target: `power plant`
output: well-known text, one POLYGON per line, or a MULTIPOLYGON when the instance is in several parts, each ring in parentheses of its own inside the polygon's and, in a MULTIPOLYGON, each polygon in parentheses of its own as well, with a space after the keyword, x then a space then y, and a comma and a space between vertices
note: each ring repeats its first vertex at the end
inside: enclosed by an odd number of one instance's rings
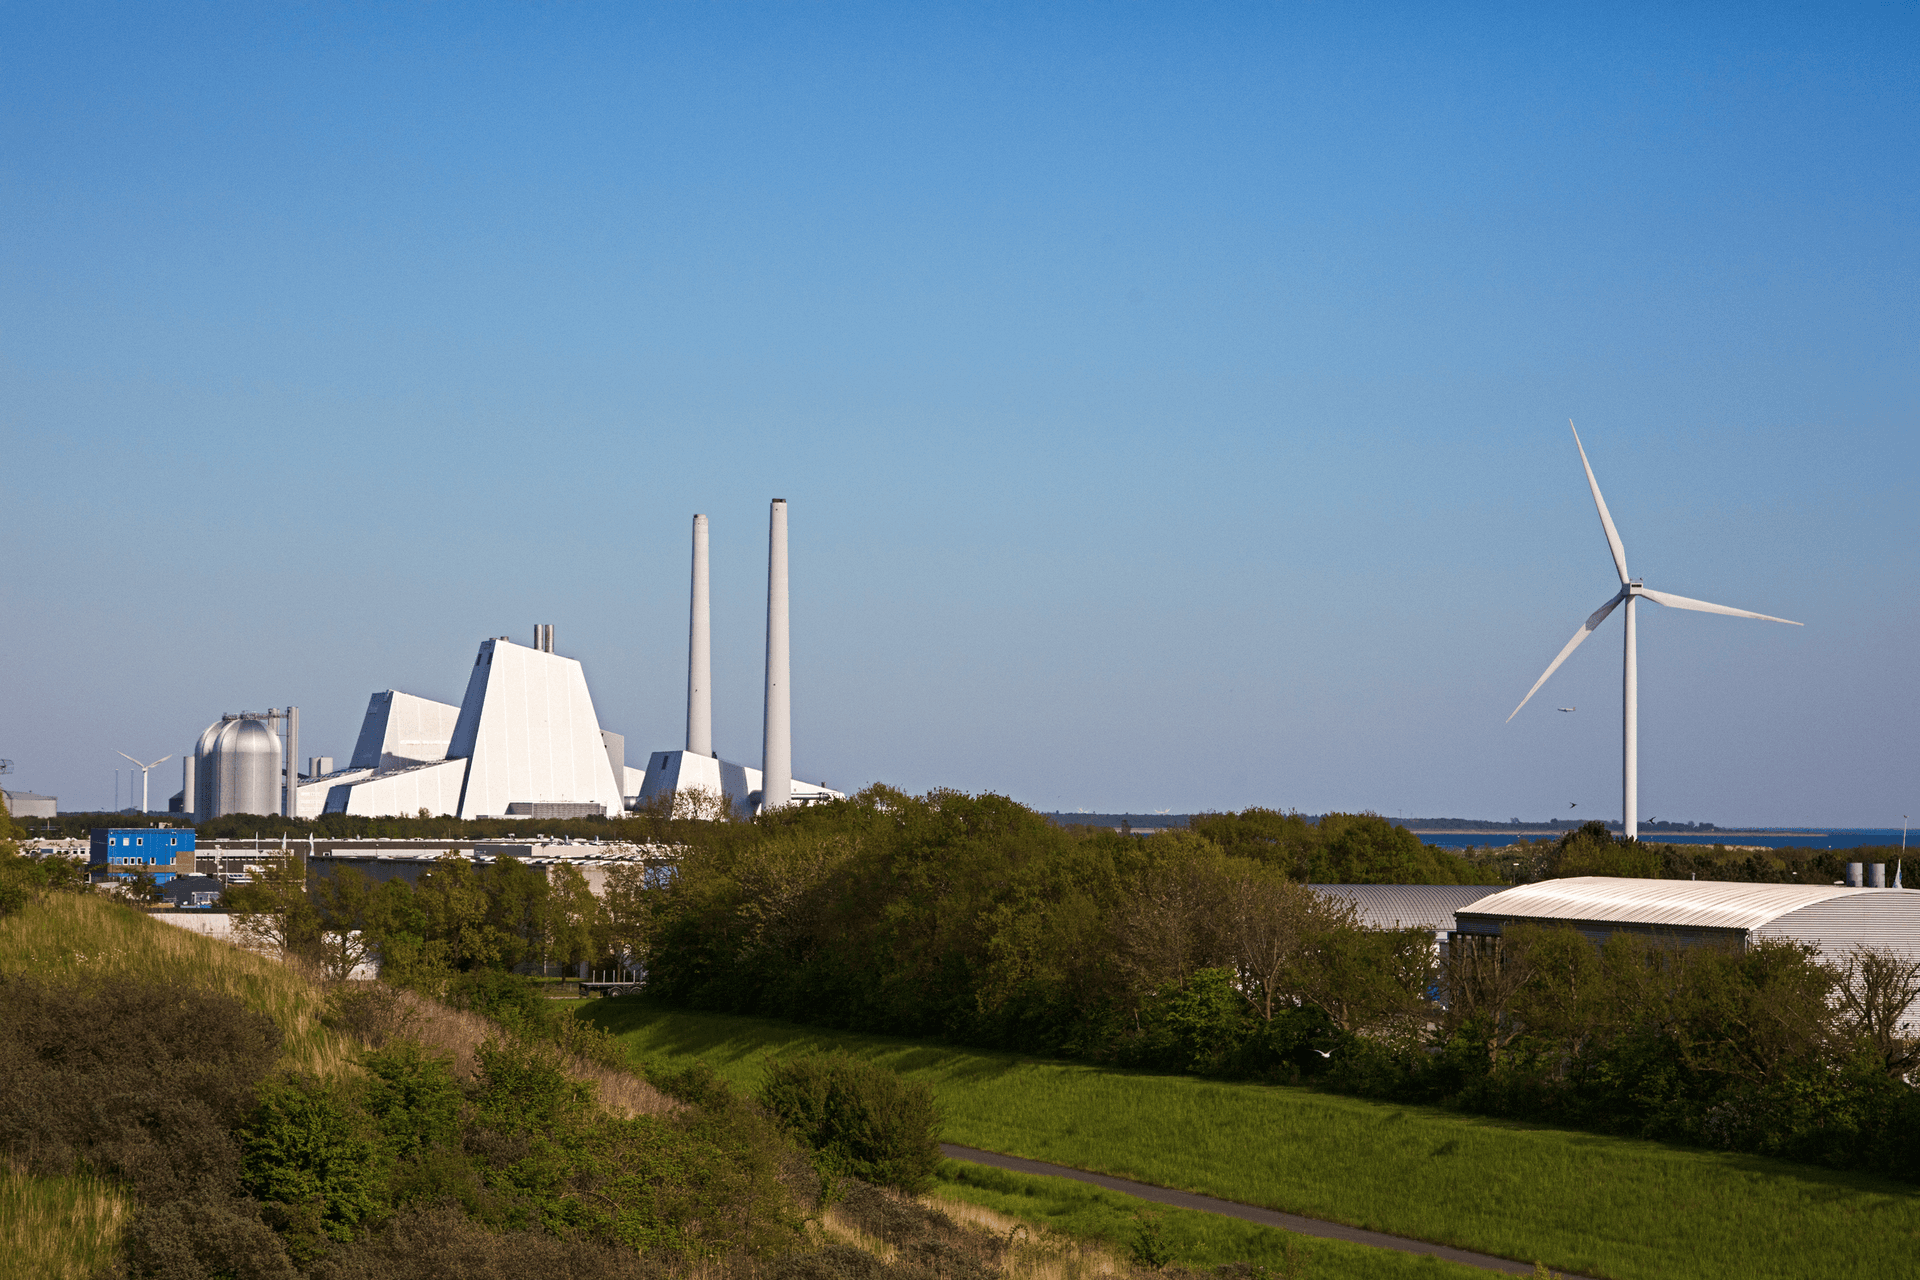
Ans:
POLYGON ((469 818, 523 816, 558 818, 616 814, 664 800, 676 816, 708 817, 844 798, 842 792, 792 780, 788 587, 787 503, 776 498, 770 508, 763 756, 760 769, 722 761, 712 747, 710 590, 707 516, 694 516, 685 748, 653 753, 643 770, 625 766, 625 737, 600 727, 580 662, 555 653, 553 626, 536 625, 530 647, 500 636, 481 641, 460 706, 389 689, 371 695, 351 760, 337 771, 330 757, 311 757, 307 774, 299 774, 299 709, 230 713, 208 727, 183 762, 183 788, 171 807, 199 822, 230 814, 409 816, 421 813, 469 818))

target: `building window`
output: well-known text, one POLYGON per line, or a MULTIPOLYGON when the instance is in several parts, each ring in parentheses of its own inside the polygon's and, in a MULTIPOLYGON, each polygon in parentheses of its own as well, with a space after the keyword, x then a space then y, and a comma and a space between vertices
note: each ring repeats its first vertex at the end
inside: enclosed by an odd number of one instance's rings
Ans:
POLYGON ((134 843, 138 846, 143 846, 143 838, 136 838, 134 843))

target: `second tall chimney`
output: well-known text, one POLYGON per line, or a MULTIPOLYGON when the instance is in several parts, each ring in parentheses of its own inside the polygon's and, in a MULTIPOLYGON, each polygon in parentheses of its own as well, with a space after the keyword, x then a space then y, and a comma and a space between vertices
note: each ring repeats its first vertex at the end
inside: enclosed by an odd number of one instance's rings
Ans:
POLYGON ((782 498, 771 502, 769 556, 765 704, 762 780, 762 811, 785 807, 791 800, 791 730, 790 721, 787 502, 782 498))
POLYGON ((685 749, 690 754, 712 756, 711 650, 710 639, 709 529, 707 516, 697 513, 693 518, 686 744, 685 749))

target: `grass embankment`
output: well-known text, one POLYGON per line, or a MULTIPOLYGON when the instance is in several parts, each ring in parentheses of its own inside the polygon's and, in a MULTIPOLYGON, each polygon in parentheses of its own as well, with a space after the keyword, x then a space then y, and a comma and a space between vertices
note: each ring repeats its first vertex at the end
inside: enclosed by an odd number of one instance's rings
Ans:
MULTIPOLYGON (((222 993, 273 1019, 281 1033, 280 1069, 326 1077, 357 1072, 362 1042, 350 1031, 326 1026, 329 992, 316 974, 297 964, 253 953, 161 921, 103 896, 55 893, 0 919, 0 973, 104 985, 134 979, 222 993)), ((9 1169, 0 1154, 0 1280, 21 1276, 91 1276, 112 1260, 130 1199, 116 1187, 86 1177, 29 1177, 9 1169)), ((404 1034, 453 1059, 459 1075, 472 1076, 478 1046, 500 1029, 485 1019, 403 992, 375 991, 381 998, 359 1011, 376 1014, 386 1032, 404 1034)), ((575 1059, 566 1065, 567 1074, 594 1086, 602 1104, 615 1115, 661 1114, 679 1106, 630 1074, 575 1059)))
MULTIPOLYGON (((1900 1184, 1753 1157, 1701 1151, 1281 1088, 1119 1071, 749 1019, 676 1011, 626 997, 581 1013, 616 1032, 635 1058, 675 1067, 703 1059, 738 1086, 757 1085, 765 1057, 838 1047, 880 1062, 935 1088, 949 1141, 1116 1175, 1620 1280, 1880 1277, 1910 1272, 1920 1249, 1920 1192, 1900 1184)), ((1020 1203, 1065 1227, 1094 1208, 1075 1207, 1074 1191, 1021 1189, 1017 1175, 971 1173, 946 1190, 1011 1212, 1020 1203)), ((1165 1210, 1170 1239, 1178 1211, 1165 1210)), ((1191 1260, 1212 1261, 1210 1245, 1191 1260)))
POLYGON ((351 1038, 334 1032, 321 1023, 327 1005, 322 987, 292 966, 162 922, 104 896, 55 893, 0 921, 0 973, 31 973, 44 978, 92 983, 131 977, 195 987, 227 995, 272 1018, 283 1035, 283 1059, 288 1068, 327 1077, 349 1067, 357 1047, 351 1038))
POLYGON ((126 1196, 114 1188, 89 1177, 36 1178, 0 1168, 0 1280, 85 1280, 113 1261, 121 1225, 129 1206, 126 1196))

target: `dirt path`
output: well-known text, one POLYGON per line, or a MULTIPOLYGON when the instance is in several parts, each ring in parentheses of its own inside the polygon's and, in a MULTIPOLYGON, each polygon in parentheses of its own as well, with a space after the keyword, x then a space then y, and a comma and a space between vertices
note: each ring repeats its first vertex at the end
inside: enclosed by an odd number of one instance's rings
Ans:
MULTIPOLYGON (((1065 1166, 950 1144, 941 1144, 942 1153, 950 1158, 1032 1175, 1064 1177, 1142 1199, 1177 1207, 1222 1215, 1311 1237, 1336 1240, 1426 1256, 1511 1275, 1534 1276, 1535 1265, 1482 1253, 1354 1227, 1212 1197, 1089 1172, 1065 1166)), ((1566 1272, 1563 1280, 1586 1280, 1566 1272)))

